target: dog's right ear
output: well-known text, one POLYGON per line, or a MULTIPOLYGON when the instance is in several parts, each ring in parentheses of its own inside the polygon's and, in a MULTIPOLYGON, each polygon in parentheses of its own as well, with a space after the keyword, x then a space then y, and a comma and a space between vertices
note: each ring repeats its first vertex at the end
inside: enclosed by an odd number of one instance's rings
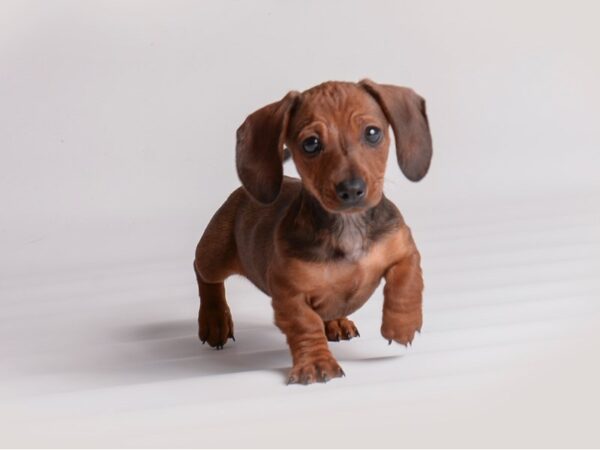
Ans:
POLYGON ((298 91, 292 91, 279 101, 268 105, 252 113, 237 130, 236 163, 238 175, 245 189, 258 201, 265 204, 273 202, 277 197, 280 191, 283 178, 284 145, 291 111, 299 96, 298 91))

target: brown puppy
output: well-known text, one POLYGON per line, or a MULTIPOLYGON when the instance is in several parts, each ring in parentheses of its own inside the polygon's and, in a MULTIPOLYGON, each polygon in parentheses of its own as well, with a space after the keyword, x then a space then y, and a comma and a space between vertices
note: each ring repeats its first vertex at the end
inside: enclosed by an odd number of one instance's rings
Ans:
POLYGON ((290 92, 281 100, 261 108, 249 116, 237 131, 237 168, 243 187, 233 192, 209 223, 197 247, 194 265, 200 292, 199 338, 213 347, 222 348, 229 338, 234 339, 232 317, 225 298, 224 279, 233 274, 244 275, 271 298, 276 324, 287 337, 293 360, 289 383, 324 382, 344 374, 329 350, 327 341, 358 337, 358 330, 347 317, 363 305, 384 278, 385 284, 381 334, 388 340, 408 345, 422 325, 422 278, 419 253, 399 211, 382 193, 383 181, 390 141, 388 130, 390 123, 394 132, 398 162, 403 173, 411 180, 419 181, 428 171, 432 153, 431 138, 423 99, 410 89, 363 80, 359 83, 327 82, 303 92, 290 92), (284 177, 282 163, 290 152, 302 180, 284 177))

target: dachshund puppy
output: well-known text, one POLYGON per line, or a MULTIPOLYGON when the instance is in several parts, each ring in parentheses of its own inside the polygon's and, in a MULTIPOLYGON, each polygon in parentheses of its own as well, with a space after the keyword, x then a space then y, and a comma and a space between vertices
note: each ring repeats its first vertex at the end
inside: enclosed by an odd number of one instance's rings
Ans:
POLYGON ((427 174, 432 154, 432 145, 424 100, 411 89, 364 80, 358 83, 327 82, 303 92, 292 91, 279 101, 251 113, 237 131, 236 162, 238 175, 243 186, 234 191, 212 218, 197 247, 194 264, 200 294, 199 339, 220 350, 229 338, 235 341, 233 321, 225 296, 224 281, 232 274, 242 274, 272 299, 275 323, 286 336, 293 361, 288 383, 325 382, 344 373, 328 348, 328 342, 360 336, 356 327, 347 317, 363 305, 384 278, 385 282, 381 333, 386 340, 408 345, 422 326, 422 296, 423 284, 419 252, 399 211, 383 193, 383 183, 390 142, 389 125, 393 130, 399 167, 407 178, 416 182, 427 174), (290 155, 302 179, 283 177, 283 160, 290 155))

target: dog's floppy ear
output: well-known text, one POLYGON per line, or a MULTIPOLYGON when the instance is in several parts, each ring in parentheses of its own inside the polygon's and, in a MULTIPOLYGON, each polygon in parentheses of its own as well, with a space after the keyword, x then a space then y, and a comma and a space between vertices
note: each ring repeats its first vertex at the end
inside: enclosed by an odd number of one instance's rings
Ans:
POLYGON ((279 101, 268 105, 252 113, 237 130, 236 163, 238 175, 244 187, 257 201, 267 204, 273 202, 280 192, 283 176, 284 144, 291 110, 299 95, 297 91, 292 91, 279 101))
POLYGON ((409 88, 381 84, 365 79, 359 83, 379 104, 392 127, 396 143, 397 158, 400 167, 405 176, 412 181, 418 181, 425 176, 429 168, 432 155, 432 141, 426 112, 424 99, 409 88))

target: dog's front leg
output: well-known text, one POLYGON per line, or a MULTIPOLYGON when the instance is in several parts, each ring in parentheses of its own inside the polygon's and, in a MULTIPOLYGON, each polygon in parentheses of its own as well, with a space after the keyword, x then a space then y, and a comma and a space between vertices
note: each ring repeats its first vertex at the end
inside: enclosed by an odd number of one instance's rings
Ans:
POLYGON ((294 296, 273 296, 273 306, 275 313, 275 323, 286 336, 293 360, 293 367, 289 375, 288 384, 293 383, 309 384, 316 382, 326 382, 333 378, 343 376, 343 371, 329 350, 323 320, 310 306, 305 300, 304 294, 294 296))
POLYGON ((420 255, 415 248, 411 253, 389 268, 385 275, 386 282, 384 292, 383 316, 381 329, 381 333, 391 344, 392 340, 404 345, 410 344, 414 338, 415 332, 420 332, 422 324, 422 300, 423 282, 420 264, 420 255))

